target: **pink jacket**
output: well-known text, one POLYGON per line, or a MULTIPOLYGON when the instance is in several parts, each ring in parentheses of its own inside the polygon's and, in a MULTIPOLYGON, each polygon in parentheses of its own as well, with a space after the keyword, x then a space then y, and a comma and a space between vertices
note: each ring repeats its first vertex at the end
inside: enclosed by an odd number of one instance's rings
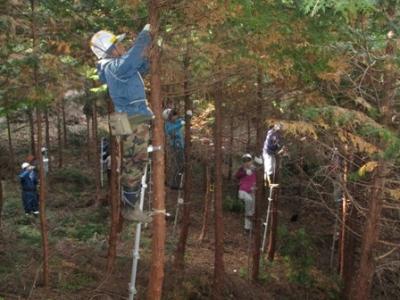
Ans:
POLYGON ((252 174, 247 176, 246 171, 243 167, 240 167, 238 171, 236 172, 235 176, 239 181, 239 190, 244 191, 248 193, 251 193, 256 183, 256 175, 254 170, 250 170, 252 171, 252 174))

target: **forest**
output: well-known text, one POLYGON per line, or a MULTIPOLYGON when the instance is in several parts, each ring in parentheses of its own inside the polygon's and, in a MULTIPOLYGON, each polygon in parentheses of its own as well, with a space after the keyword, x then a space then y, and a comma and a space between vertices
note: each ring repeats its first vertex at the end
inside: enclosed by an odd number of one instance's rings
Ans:
POLYGON ((1 0, 0 9, 0 299, 169 299, 173 300, 272 299, 400 299, 400 110, 399 91, 400 1, 391 0, 1 0))

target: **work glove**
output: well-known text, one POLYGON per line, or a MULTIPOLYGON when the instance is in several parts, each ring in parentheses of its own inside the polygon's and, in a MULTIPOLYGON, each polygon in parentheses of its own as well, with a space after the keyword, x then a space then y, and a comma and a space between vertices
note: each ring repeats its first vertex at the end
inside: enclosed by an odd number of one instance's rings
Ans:
POLYGON ((143 30, 150 31, 150 24, 146 24, 143 29, 143 30))
POLYGON ((255 157, 254 160, 255 163, 261 165, 263 164, 263 160, 262 157, 255 157))
POLYGON ((186 113, 187 116, 192 117, 193 116, 193 112, 191 110, 187 110, 186 113))
POLYGON ((183 120, 181 120, 181 125, 185 125, 185 121, 183 120))
POLYGON ((252 176, 253 171, 250 169, 246 169, 246 175, 250 176, 251 174, 252 176))

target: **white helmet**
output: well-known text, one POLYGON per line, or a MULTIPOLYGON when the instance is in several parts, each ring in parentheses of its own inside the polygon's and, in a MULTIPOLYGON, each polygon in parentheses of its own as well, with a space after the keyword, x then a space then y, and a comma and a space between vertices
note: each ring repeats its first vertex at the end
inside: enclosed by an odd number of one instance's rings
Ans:
POLYGON ((247 153, 243 155, 242 158, 244 160, 252 160, 252 158, 251 154, 247 153))
POLYGON ((283 124, 282 123, 278 123, 274 125, 274 129, 277 131, 284 129, 283 128, 283 124))
POLYGON ((167 120, 172 110, 171 108, 168 108, 164 110, 162 114, 162 117, 165 119, 163 120, 167 120))
POLYGON ((24 169, 28 168, 30 165, 29 163, 25 162, 23 164, 22 162, 21 168, 24 169))
POLYGON ((42 147, 41 150, 42 153, 48 150, 47 149, 46 147, 42 147))
POLYGON ((102 30, 93 35, 90 42, 91 49, 98 59, 102 59, 107 57, 110 53, 107 52, 112 48, 112 46, 120 42, 125 38, 126 34, 123 34, 116 36, 112 33, 108 31, 102 30))

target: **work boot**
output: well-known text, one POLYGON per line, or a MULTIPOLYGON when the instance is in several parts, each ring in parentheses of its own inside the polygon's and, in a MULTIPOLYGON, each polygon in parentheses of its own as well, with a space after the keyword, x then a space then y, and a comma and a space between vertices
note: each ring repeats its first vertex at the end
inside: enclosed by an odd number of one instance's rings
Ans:
POLYGON ((132 129, 139 124, 143 123, 147 121, 150 121, 154 119, 154 115, 152 111, 148 106, 147 104, 147 100, 143 99, 145 100, 140 100, 131 104, 130 108, 132 108, 133 114, 132 113, 130 117, 129 115, 129 122, 131 125, 132 129))

